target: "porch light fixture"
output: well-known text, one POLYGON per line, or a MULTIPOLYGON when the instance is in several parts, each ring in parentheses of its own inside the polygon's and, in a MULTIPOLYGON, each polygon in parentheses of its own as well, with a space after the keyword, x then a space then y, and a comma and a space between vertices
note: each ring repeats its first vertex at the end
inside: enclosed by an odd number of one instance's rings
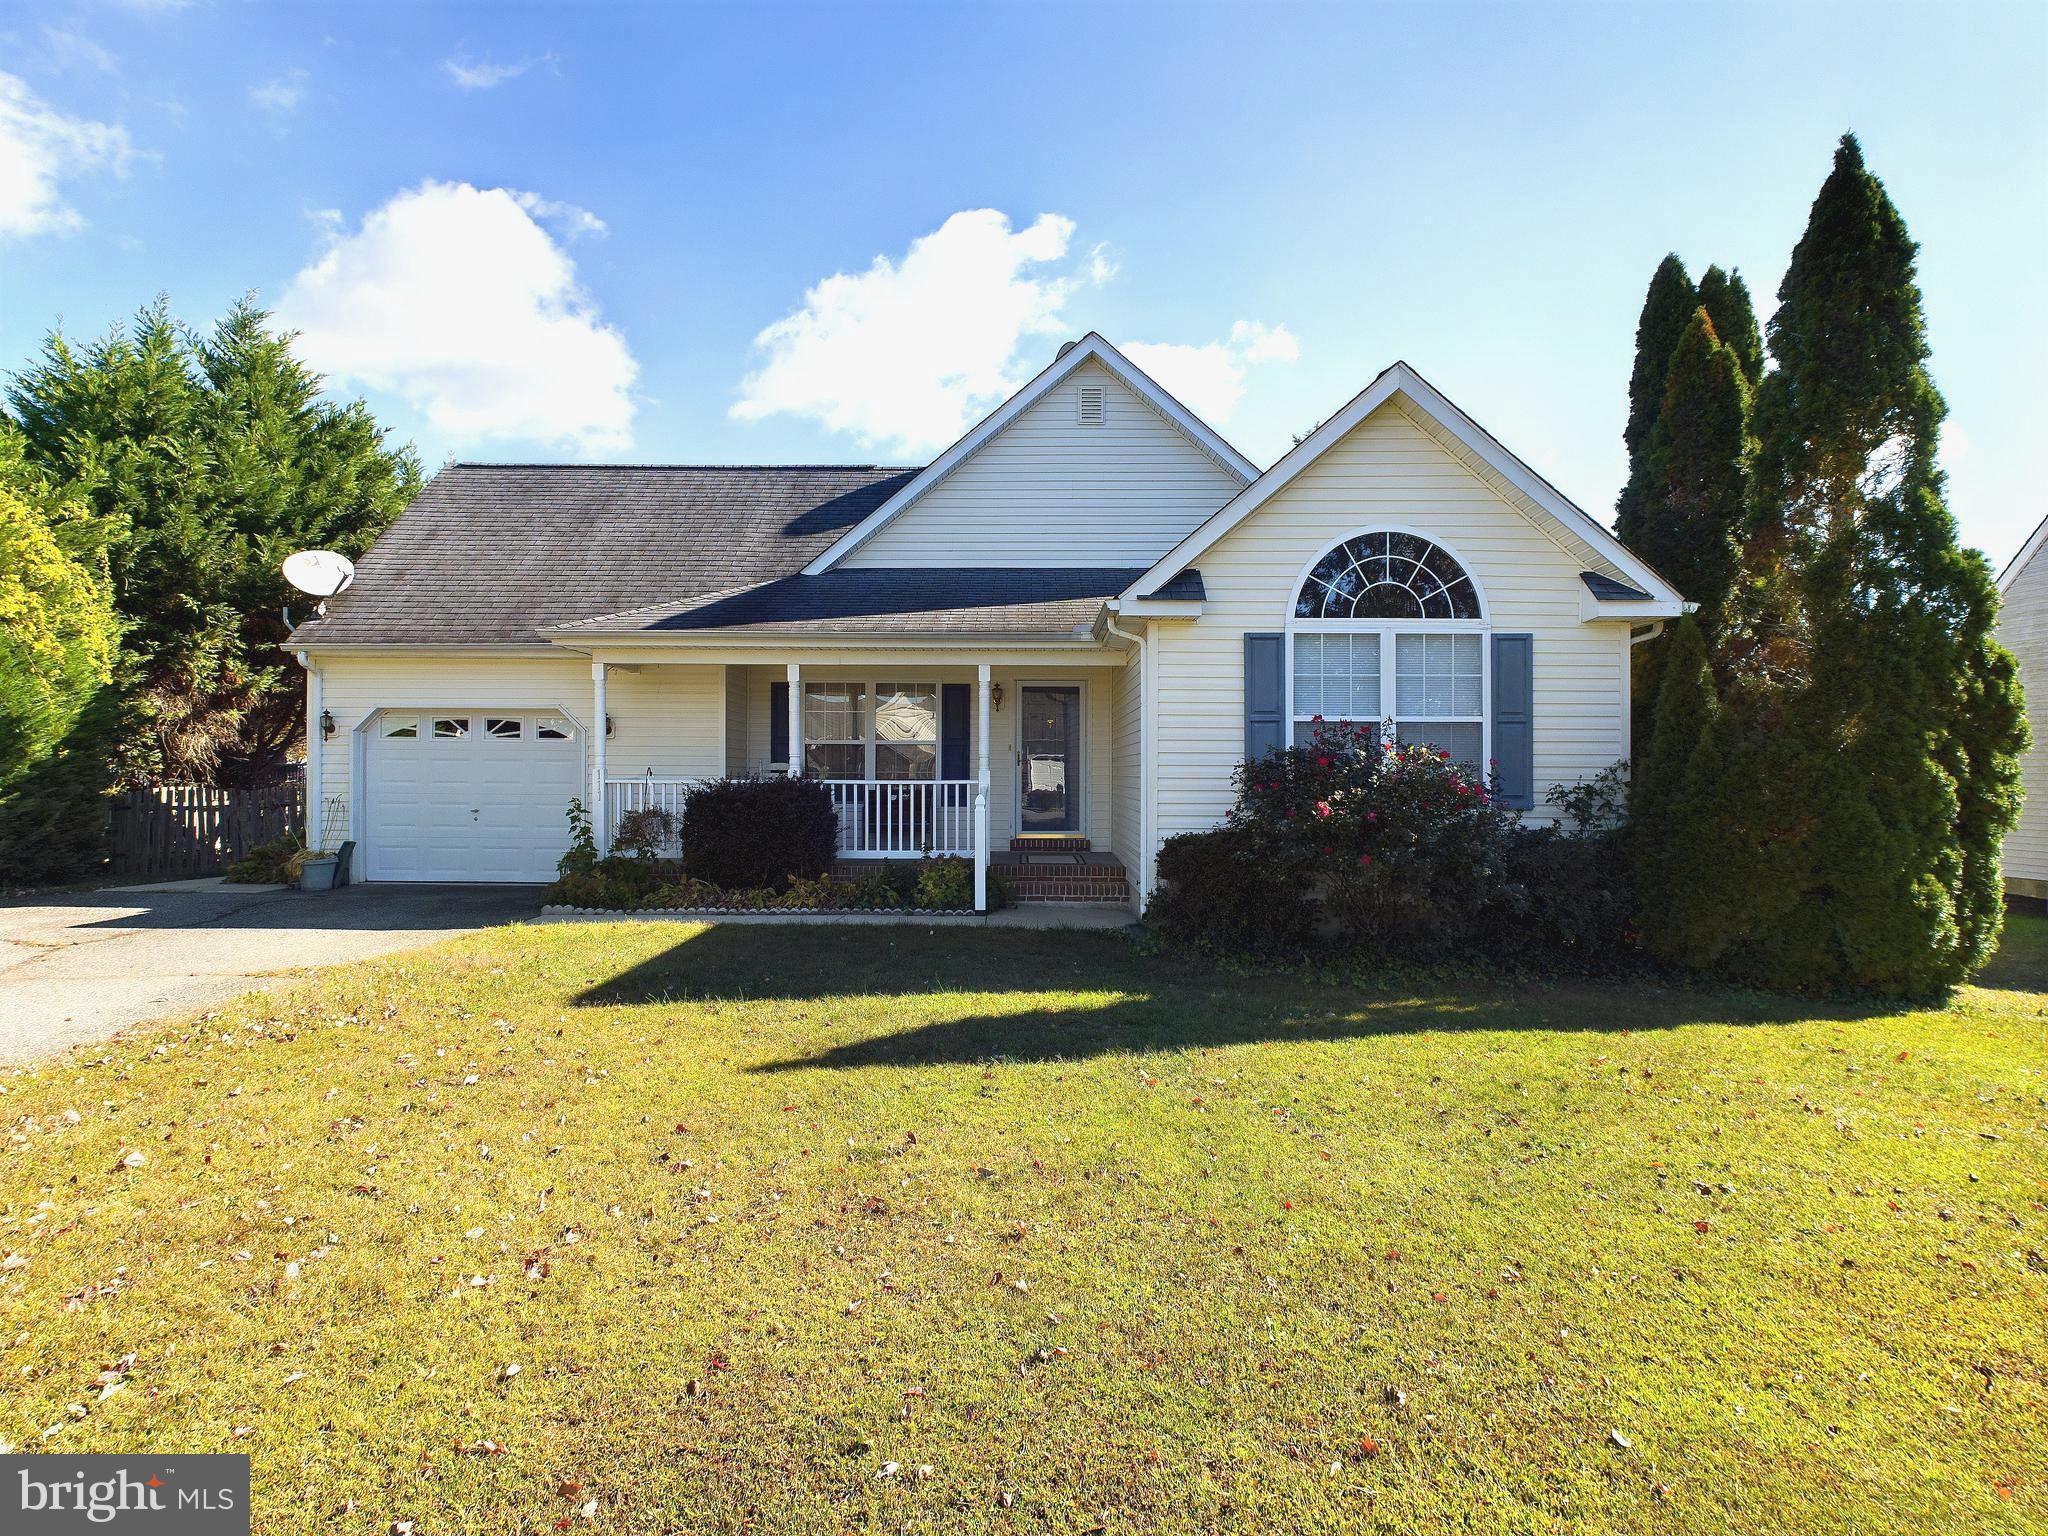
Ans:
POLYGON ((604 719, 604 734, 608 739, 615 734, 615 719, 608 711, 604 719))
POLYGON ((990 694, 992 711, 1000 712, 1003 706, 1004 696, 1004 686, 999 681, 991 684, 990 694))
POLYGON ((331 711, 323 709, 319 718, 319 724, 323 739, 331 738, 335 733, 336 727, 334 718, 331 711))

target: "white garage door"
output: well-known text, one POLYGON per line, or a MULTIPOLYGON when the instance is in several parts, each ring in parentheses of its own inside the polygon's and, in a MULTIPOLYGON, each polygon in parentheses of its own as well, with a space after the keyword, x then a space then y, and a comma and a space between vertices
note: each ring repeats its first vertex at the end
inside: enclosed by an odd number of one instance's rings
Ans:
POLYGON ((541 711, 467 710, 386 711, 371 723, 366 755, 363 874, 370 881, 543 882, 554 879, 556 862, 568 843, 566 804, 581 792, 582 744, 575 726, 561 715, 541 711))

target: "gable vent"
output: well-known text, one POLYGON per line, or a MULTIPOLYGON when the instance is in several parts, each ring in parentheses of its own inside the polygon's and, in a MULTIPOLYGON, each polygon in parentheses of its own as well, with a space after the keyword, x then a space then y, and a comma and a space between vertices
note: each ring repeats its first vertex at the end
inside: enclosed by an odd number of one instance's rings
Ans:
POLYGON ((1084 384, 1078 390, 1078 418, 1081 425, 1103 425, 1105 418, 1105 389, 1102 385, 1084 384))

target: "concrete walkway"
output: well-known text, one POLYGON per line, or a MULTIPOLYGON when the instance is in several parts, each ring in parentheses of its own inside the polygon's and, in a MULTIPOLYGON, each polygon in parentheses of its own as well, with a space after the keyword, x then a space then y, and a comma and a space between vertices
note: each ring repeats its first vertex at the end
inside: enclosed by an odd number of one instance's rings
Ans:
POLYGON ((65 893, 50 900, 0 903, 0 1064, 21 1062, 77 1043, 102 1040, 128 1025, 206 1006, 317 967, 352 962, 495 924, 530 918, 537 912, 538 887, 373 885, 314 895, 277 887, 227 887, 214 880, 65 893))

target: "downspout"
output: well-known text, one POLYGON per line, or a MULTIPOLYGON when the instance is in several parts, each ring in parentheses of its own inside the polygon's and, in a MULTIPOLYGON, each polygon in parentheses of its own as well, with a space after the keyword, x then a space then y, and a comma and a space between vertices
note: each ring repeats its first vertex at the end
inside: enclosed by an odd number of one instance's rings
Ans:
POLYGON ((1143 636, 1121 628, 1117 622, 1118 600, 1112 599, 1105 609, 1106 632, 1135 646, 1140 667, 1139 731, 1140 825, 1140 844, 1135 883, 1136 906, 1141 917, 1149 897, 1149 878, 1153 849, 1152 836, 1154 787, 1152 777, 1151 722, 1152 677, 1148 650, 1143 636))

